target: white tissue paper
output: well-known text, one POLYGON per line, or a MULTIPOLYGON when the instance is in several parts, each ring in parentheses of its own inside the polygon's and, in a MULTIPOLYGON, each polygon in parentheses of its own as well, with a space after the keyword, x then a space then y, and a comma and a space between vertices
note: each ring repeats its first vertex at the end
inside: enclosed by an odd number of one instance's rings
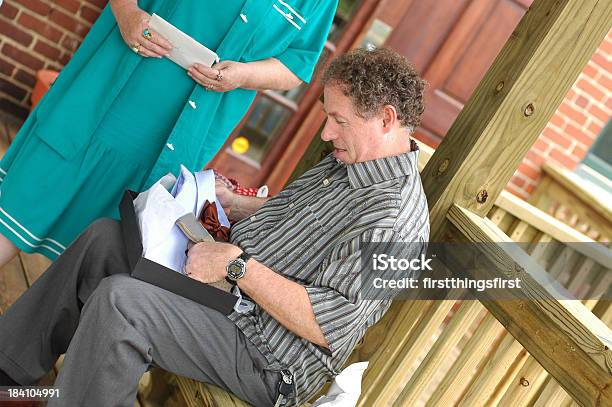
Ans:
POLYGON ((361 383, 363 374, 368 365, 367 361, 352 364, 346 367, 340 374, 336 376, 327 394, 321 397, 312 404, 311 407, 355 407, 361 393, 361 383))
POLYGON ((187 245, 186 237, 177 240, 167 238, 172 234, 177 219, 190 212, 178 203, 170 193, 158 182, 145 192, 140 194, 134 202, 142 237, 143 251, 143 256, 175 271, 181 271, 184 252, 181 256, 176 246, 187 245))

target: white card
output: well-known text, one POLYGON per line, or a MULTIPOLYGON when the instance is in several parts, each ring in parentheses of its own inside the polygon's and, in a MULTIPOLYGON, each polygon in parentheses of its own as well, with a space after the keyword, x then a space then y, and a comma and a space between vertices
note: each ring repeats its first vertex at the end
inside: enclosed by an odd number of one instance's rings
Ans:
POLYGON ((187 69, 196 63, 209 67, 215 63, 219 62, 218 55, 214 52, 154 13, 149 21, 149 27, 167 39, 172 44, 173 48, 169 54, 168 58, 185 69, 187 69))

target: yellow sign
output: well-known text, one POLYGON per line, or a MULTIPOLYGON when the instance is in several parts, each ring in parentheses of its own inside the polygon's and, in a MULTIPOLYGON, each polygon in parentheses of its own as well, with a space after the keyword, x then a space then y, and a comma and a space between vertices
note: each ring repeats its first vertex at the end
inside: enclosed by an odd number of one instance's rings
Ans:
POLYGON ((233 140, 233 141, 231 146, 233 151, 238 154, 243 154, 247 152, 249 148, 250 144, 248 139, 246 137, 240 136, 233 140))

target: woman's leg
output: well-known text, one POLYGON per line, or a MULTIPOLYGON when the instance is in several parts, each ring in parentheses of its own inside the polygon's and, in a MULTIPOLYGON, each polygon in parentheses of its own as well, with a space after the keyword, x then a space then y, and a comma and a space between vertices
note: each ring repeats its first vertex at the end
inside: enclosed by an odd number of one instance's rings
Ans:
POLYGON ((9 262, 19 253, 19 249, 8 239, 4 235, 0 234, 0 269, 9 262))

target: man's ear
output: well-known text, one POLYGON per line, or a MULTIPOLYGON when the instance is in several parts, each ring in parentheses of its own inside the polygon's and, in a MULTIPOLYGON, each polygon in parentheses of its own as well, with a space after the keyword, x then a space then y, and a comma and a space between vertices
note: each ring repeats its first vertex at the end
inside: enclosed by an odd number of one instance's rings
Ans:
POLYGON ((395 107, 391 105, 385 105, 383 108, 382 117, 383 121, 382 126, 383 124, 383 133, 389 133, 396 126, 397 122, 397 112, 395 107))

